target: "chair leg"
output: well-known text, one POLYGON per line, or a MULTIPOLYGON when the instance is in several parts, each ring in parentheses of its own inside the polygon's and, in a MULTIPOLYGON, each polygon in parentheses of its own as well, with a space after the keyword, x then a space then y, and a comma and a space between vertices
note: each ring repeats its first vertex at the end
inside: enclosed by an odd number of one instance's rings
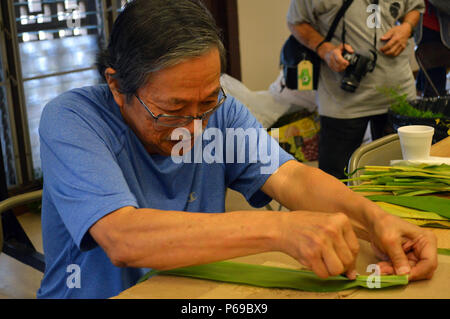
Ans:
POLYGON ((3 252, 8 255, 29 266, 42 272, 45 270, 45 264, 44 255, 37 251, 20 224, 15 215, 10 210, 1 215, 2 220, 3 236, 4 240, 3 245, 3 252))

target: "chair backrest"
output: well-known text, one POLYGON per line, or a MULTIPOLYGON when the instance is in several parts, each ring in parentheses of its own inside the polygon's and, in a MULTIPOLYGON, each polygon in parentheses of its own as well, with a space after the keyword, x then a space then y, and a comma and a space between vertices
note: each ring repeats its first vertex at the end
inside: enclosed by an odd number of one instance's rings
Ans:
MULTIPOLYGON (((402 153, 398 134, 391 134, 359 147, 352 155, 349 161, 348 169, 348 173, 352 173, 357 169, 367 165, 380 166, 389 166, 391 160, 402 159, 402 153)), ((349 182, 350 185, 355 185, 360 182, 349 182)), ((357 172, 353 177, 359 176, 361 172, 357 172)))

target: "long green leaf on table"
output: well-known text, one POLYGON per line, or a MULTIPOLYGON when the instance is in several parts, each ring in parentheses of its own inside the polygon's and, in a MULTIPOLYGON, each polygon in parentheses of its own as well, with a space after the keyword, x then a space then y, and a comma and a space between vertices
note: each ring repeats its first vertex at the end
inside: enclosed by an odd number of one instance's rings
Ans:
MULTIPOLYGON (((268 266, 223 261, 214 263, 162 271, 152 270, 138 281, 141 282, 154 275, 171 275, 189 277, 224 282, 244 284, 268 288, 286 288, 314 292, 335 292, 358 287, 371 288, 367 285, 374 277, 359 275, 356 280, 351 280, 343 276, 333 276, 323 280, 311 271, 303 270, 290 269, 268 266)), ((384 276, 380 276, 380 288, 408 284, 408 276, 384 276)))
POLYGON ((419 219, 423 220, 440 221, 450 221, 450 219, 433 212, 424 211, 418 210, 411 208, 384 202, 378 201, 374 202, 384 210, 392 214, 402 218, 419 219))
POLYGON ((447 218, 450 218, 450 199, 433 196, 404 196, 382 195, 375 195, 371 196, 367 196, 370 200, 384 202, 412 208, 436 213, 447 218))
POLYGON ((450 249, 438 248, 438 254, 443 255, 450 256, 450 249))

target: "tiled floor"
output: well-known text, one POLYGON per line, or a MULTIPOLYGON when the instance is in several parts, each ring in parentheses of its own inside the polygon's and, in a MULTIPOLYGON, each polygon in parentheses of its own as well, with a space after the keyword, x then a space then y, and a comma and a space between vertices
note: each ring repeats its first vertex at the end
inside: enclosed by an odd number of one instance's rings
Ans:
MULTIPOLYGON (((42 277, 42 273, 30 267, 25 265, 10 257, 4 254, 0 254, 0 298, 25 298, 27 299, 36 298, 36 292, 39 287, 42 277)), ((39 251, 43 252, 42 245, 41 226, 40 215, 33 213, 27 213, 18 217, 19 221, 35 247, 39 251)), ((246 201, 241 194, 231 190, 228 190, 226 200, 226 211, 245 210, 255 210, 246 201)), ((273 201, 270 206, 275 210, 279 210, 279 204, 273 201)), ((311 162, 310 165, 317 166, 317 162, 311 162)), ((264 210, 267 208, 262 208, 259 210, 264 210)))

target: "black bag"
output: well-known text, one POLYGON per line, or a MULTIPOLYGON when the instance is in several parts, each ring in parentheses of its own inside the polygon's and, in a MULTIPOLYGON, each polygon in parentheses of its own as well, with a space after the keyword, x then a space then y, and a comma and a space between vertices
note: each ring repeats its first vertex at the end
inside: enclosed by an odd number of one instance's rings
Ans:
MULTIPOLYGON (((313 89, 317 91, 320 68, 321 60, 317 53, 300 43, 292 34, 283 45, 280 56, 280 64, 283 68, 283 72, 285 84, 289 89, 298 89, 298 71, 297 67, 300 62, 304 60, 310 61, 313 66, 313 89)), ((343 0, 344 2, 333 22, 324 41, 328 42, 332 39, 338 24, 354 0, 343 0)))

